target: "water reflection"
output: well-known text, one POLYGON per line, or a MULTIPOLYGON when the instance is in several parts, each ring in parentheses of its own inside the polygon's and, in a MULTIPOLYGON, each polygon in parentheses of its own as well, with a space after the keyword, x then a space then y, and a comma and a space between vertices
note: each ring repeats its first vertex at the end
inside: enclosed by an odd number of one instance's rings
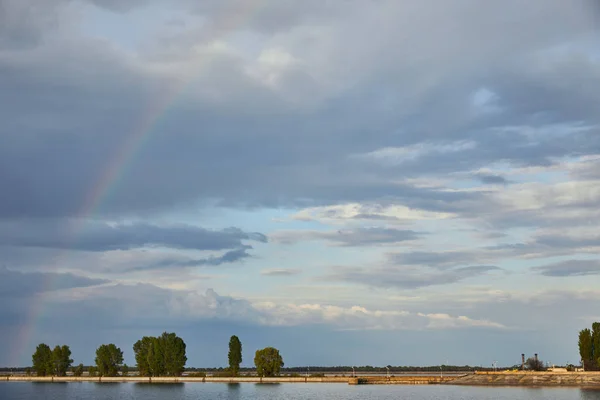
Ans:
POLYGON ((600 400, 600 388, 587 388, 583 389, 580 389, 580 399, 585 400, 600 400))

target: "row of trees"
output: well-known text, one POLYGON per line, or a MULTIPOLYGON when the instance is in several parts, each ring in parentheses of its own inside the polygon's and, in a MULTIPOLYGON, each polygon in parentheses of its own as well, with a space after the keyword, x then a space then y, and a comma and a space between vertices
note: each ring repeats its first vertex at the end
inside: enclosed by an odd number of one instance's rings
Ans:
MULTIPOLYGON (((179 376, 183 373, 187 360, 185 342, 174 333, 164 332, 161 336, 155 337, 146 336, 136 342, 133 346, 137 368, 139 375, 152 377, 161 376, 179 376)), ((32 357, 33 365, 33 371, 39 376, 65 376, 73 362, 69 345, 56 346, 52 351, 48 345, 43 343, 38 345, 32 357)), ((96 350, 95 365, 88 368, 89 376, 109 376, 128 375, 129 371, 128 365, 123 363, 124 359, 122 350, 113 343, 100 345, 96 350)), ((267 377, 279 375, 281 369, 284 365, 283 359, 278 350, 272 347, 268 347, 256 351, 254 361, 258 375, 267 377)), ((238 376, 242 360, 242 343, 236 335, 230 337, 228 357, 228 373, 232 376, 238 376)), ((74 376, 81 376, 85 370, 82 363, 72 369, 74 376)))
MULTIPOLYGON (((185 342, 174 333, 164 332, 160 337, 144 337, 136 342, 133 347, 139 373, 143 376, 180 376, 187 360, 185 342)), ((33 369, 37 376, 65 376, 73 362, 69 346, 56 346, 52 351, 48 345, 43 343, 38 345, 32 357, 33 369)), ((129 367, 123 363, 124 359, 122 350, 113 343, 100 345, 96 350, 95 365, 88 368, 89 376, 118 376, 119 372, 125 376, 129 374, 129 367)), ((84 369, 83 363, 71 369, 74 376, 82 376, 84 369)))
POLYGON ((583 367, 586 370, 600 370, 600 322, 594 322, 592 325, 592 329, 587 328, 580 331, 578 343, 580 356, 582 361, 583 367))

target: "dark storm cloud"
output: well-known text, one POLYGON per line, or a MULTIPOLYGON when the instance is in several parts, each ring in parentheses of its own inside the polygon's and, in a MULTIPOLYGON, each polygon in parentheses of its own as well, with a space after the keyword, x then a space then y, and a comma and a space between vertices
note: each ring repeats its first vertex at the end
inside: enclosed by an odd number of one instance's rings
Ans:
POLYGON ((600 260, 569 260, 532 268, 532 270, 545 276, 554 277, 583 276, 596 275, 600 274, 600 260))
POLYGON ((67 273, 55 273, 37 272, 23 273, 11 270, 4 267, 0 267, 0 298, 16 297, 17 298, 27 298, 36 294, 51 291, 65 289, 87 287, 108 283, 108 280, 100 279, 94 279, 67 273))
POLYGON ((332 273, 322 277, 327 280, 350 283, 375 287, 388 288, 414 289, 423 287, 452 284, 467 279, 483 275, 489 272, 502 270, 495 266, 469 266, 460 268, 448 269, 442 271, 423 268, 411 268, 395 267, 373 268, 341 267, 336 267, 332 269, 332 273))
MULTIPOLYGON (((234 227, 221 230, 210 230, 195 226, 182 224, 174 224, 162 226, 141 222, 126 224, 111 224, 100 222, 87 222, 73 221, 69 222, 59 221, 19 220, 0 222, 0 245, 11 246, 53 248, 92 251, 123 250, 144 247, 165 247, 179 249, 208 250, 245 249, 244 241, 267 242, 266 236, 256 232, 246 232, 234 227)), ((227 256, 225 260, 229 260, 236 256, 240 256, 239 252, 233 252, 227 256)))

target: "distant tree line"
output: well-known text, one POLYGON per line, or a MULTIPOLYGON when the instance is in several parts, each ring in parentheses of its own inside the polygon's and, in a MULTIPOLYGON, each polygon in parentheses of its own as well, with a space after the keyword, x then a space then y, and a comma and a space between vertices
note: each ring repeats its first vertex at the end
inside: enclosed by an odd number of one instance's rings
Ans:
POLYGON ((584 329, 579 332, 578 345, 583 368, 589 371, 595 371, 600 370, 600 322, 593 322, 591 331, 589 328, 584 329))
MULTIPOLYGON (((32 368, 23 370, 28 374, 34 373, 38 376, 65 376, 70 368, 73 376, 82 376, 87 368, 88 376, 112 377, 121 375, 126 377, 130 371, 129 367, 123 363, 124 359, 122 350, 114 344, 103 344, 96 349, 95 365, 85 367, 81 364, 72 367, 71 351, 68 345, 56 346, 52 351, 48 345, 40 343, 32 356, 32 368)), ((160 337, 144 337, 135 343, 133 347, 137 364, 136 370, 143 376, 178 376, 182 374, 187 359, 185 342, 174 333, 164 332, 160 337)))
MULTIPOLYGON (((33 366, 31 370, 25 369, 28 375, 34 373, 38 376, 66 376, 69 368, 74 376, 82 376, 87 368, 88 376, 112 377, 117 376, 127 376, 130 371, 129 367, 125 364, 122 350, 113 343, 100 345, 96 350, 95 365, 84 367, 83 363, 72 368, 71 350, 67 345, 57 346, 52 350, 45 343, 38 345, 32 357, 33 366)), ((157 337, 144 336, 133 345, 136 364, 135 371, 141 376, 155 377, 162 376, 181 376, 186 369, 185 365, 187 361, 185 341, 174 333, 165 332, 157 337)), ((272 347, 267 347, 256 351, 254 360, 257 373, 261 376, 278 376, 284 364, 283 359, 278 350, 272 347)), ((228 368, 220 374, 226 376, 235 376, 239 374, 242 361, 242 343, 236 335, 230 337, 228 357, 228 368)))
MULTIPOLYGON (((141 376, 155 377, 160 376, 179 376, 184 373, 202 375, 208 372, 218 376, 237 376, 241 373, 247 374, 252 373, 266 377, 284 374, 321 374, 325 372, 343 374, 354 372, 371 373, 440 372, 440 370, 450 372, 489 371, 506 368, 488 366, 450 365, 418 366, 343 366, 308 366, 284 368, 284 361, 278 349, 269 347, 255 351, 254 368, 242 367, 242 343, 236 335, 230 337, 227 368, 185 368, 187 360, 185 342, 174 333, 165 332, 157 337, 144 336, 133 345, 136 366, 131 368, 125 363, 122 350, 112 343, 99 346, 96 351, 95 365, 85 367, 82 363, 72 368, 71 350, 67 345, 57 346, 53 349, 43 343, 38 345, 32 357, 33 368, 20 369, 28 374, 34 373, 39 376, 65 376, 69 368, 74 376, 82 376, 86 370, 90 376, 126 376, 132 371, 141 376)), ((579 334, 579 345, 580 353, 586 369, 600 369, 600 323, 593 323, 592 330, 584 329, 579 334)), ((544 363, 536 358, 530 358, 525 362, 529 370, 544 370, 544 363)), ((16 371, 19 369, 0 368, 0 371, 16 371)), ((513 365, 510 369, 520 369, 521 365, 513 365)))

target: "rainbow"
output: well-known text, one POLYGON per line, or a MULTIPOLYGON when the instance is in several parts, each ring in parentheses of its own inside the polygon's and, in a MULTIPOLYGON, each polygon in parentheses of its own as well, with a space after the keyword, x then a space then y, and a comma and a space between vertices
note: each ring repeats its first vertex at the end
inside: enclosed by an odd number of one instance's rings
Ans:
MULTIPOLYGON (((154 128, 181 96, 190 83, 204 72, 206 67, 210 65, 212 58, 206 58, 198 67, 199 71, 172 85, 148 107, 131 132, 124 137, 122 145, 119 150, 107 164, 90 191, 86 194, 76 218, 71 222, 69 230, 66 235, 68 243, 73 244, 82 230, 86 221, 93 217, 102 204, 118 186, 119 181, 127 171, 128 166, 132 164, 143 145, 149 140, 154 128)), ((56 284, 56 277, 51 275, 44 281, 42 293, 32 300, 25 322, 19 332, 18 345, 13 346, 9 359, 13 365, 18 365, 33 353, 36 345, 32 341, 38 331, 38 324, 45 311, 46 297, 43 293, 54 289, 56 284)), ((256 13, 266 5, 269 0, 245 0, 235 3, 241 6, 230 10, 219 18, 216 18, 210 28, 220 33, 214 40, 221 40, 244 25, 254 17, 256 13)), ((54 260, 55 264, 61 264, 68 258, 69 250, 67 245, 54 260)), ((52 346, 55 344, 47 343, 52 346)))

